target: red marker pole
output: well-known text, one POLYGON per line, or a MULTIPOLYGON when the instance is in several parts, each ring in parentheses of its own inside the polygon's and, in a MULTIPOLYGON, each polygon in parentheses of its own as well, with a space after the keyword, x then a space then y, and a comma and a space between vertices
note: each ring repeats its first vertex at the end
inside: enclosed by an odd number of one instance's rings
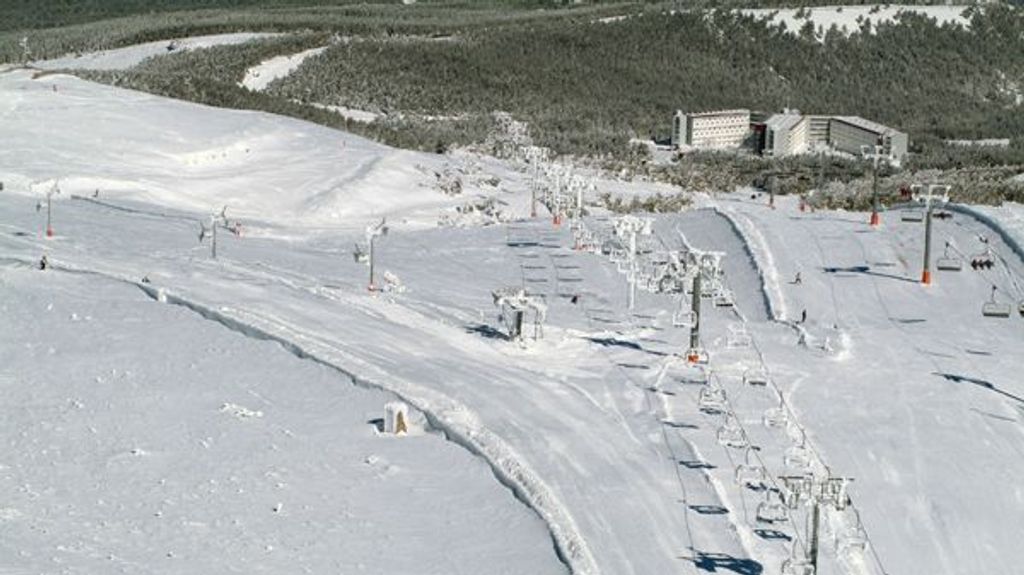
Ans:
POLYGON ((51 215, 52 211, 51 207, 52 197, 52 192, 47 195, 47 216, 46 237, 54 237, 54 232, 51 223, 52 222, 51 215))

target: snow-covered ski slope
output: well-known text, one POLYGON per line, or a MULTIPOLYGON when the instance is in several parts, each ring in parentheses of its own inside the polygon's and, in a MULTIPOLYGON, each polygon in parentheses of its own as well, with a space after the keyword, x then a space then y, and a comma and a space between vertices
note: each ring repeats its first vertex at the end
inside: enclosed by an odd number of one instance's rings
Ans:
POLYGON ((33 62, 34 66, 49 70, 72 69, 112 70, 121 70, 131 68, 150 58, 185 51, 207 48, 215 46, 240 44, 258 39, 274 37, 279 34, 267 33, 233 33, 203 36, 199 36, 157 41, 85 54, 68 55, 64 57, 33 62))
POLYGON ((357 387, 342 373, 295 357, 275 344, 243 338, 182 308, 157 304, 134 286, 89 275, 49 273, 43 283, 35 268, 0 261, 0 416, 4 439, 0 451, 0 484, 5 495, 0 505, 0 571, 7 573, 299 573, 303 572, 432 573, 563 573, 542 521, 493 480, 488 466, 434 433, 400 439, 378 435, 373 425, 393 396, 357 387))
MULTIPOLYGON (((756 520, 757 506, 771 493, 736 484, 740 464, 763 463, 773 478, 803 471, 788 454, 803 444, 815 472, 851 477, 852 510, 825 513, 820 573, 1005 573, 1024 560, 1014 535, 1024 521, 1023 460, 1021 359, 1014 355, 1024 333, 1023 318, 985 319, 979 313, 993 283, 1006 302, 1020 300, 1021 261, 986 225, 962 215, 935 223, 936 258, 948 236, 968 255, 978 248, 977 234, 987 234, 999 263, 990 270, 935 273, 933 287, 917 285, 923 228, 886 213, 883 227, 871 231, 862 213, 801 213, 784 198, 776 211, 738 194, 707 201, 709 209, 659 218, 648 244, 655 251, 690 245, 726 251, 726 279, 736 295, 736 309, 705 305, 704 343, 711 353, 710 376, 679 359, 689 333, 672 325, 673 296, 640 292, 636 310, 626 310, 626 280, 605 257, 570 249, 570 233, 542 219, 481 228, 428 228, 452 201, 425 187, 409 186, 408 164, 451 159, 394 151, 344 134, 257 114, 214 110, 59 78, 33 81, 14 71, 1 76, 0 177, 10 183, 0 197, 0 254, 29 263, 46 251, 55 268, 35 273, 35 283, 62 282, 70 270, 91 270, 94 282, 126 282, 166 291, 168 301, 236 337, 276 341, 304 362, 333 366, 364 387, 388 390, 416 406, 432 425, 490 465, 497 478, 542 518, 568 567, 577 573, 777 573, 792 546, 806 547, 805 507, 789 512, 789 521, 767 524, 756 520), (547 297, 549 316, 544 339, 523 348, 500 336, 490 291, 515 284, 547 297), (354 261, 350 251, 368 217, 396 213, 410 221, 377 242, 378 272, 390 270, 409 288, 403 293, 369 294, 365 266, 354 261), (177 155, 256 130, 253 126, 281 135, 276 153, 188 172, 177 155), (196 240, 199 219, 224 203, 250 217, 241 238, 222 232, 217 261, 196 240), (96 114, 122 118, 127 133, 110 130, 102 140, 65 136, 56 122, 88 122, 96 114), (333 214, 313 201, 322 180, 390 160, 392 169, 337 180, 334 198, 355 208, 333 214), (65 191, 55 205, 56 238, 42 238, 43 215, 33 209, 46 180, 56 177, 65 191), (295 144, 309 138, 358 148, 360 154, 316 162, 293 152, 317 152, 295 144), (704 378, 728 393, 730 415, 697 409, 704 378), (722 446, 719 433, 728 421, 740 426, 754 449, 722 446), (764 412, 781 404, 789 421, 779 428, 763 425, 764 412), (745 383, 755 370, 770 374, 768 386, 745 383), (68 197, 100 187, 97 200, 68 197), (751 336, 747 346, 732 341, 740 331, 751 336), (274 171, 278 188, 261 183, 274 171)), ((528 197, 522 176, 506 167, 508 209, 526 213, 528 197)), ((444 531, 433 544, 457 547, 465 542, 444 531)), ((587 226, 603 235, 611 222, 592 218, 587 226)), ((495 566, 520 573, 517 564, 495 558, 495 566)), ((261 409, 242 400, 216 400, 261 409)))
POLYGON ((250 90, 257 91, 263 91, 275 80, 286 77, 296 70, 309 58, 314 57, 324 52, 328 48, 324 46, 303 51, 295 54, 275 57, 262 62, 258 65, 248 69, 242 82, 243 86, 250 90))

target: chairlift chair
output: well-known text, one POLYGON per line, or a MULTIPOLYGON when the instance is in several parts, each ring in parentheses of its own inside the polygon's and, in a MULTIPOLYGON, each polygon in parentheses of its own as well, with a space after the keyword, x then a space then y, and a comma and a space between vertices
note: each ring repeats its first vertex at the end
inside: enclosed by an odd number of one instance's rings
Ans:
POLYGON ((687 383, 706 386, 711 378, 711 370, 701 365, 696 376, 686 378, 687 383))
MULTIPOLYGON (((673 312, 673 326, 679 328, 691 328, 696 325, 697 319, 696 313, 689 309, 684 308, 682 305, 673 312)), ((684 300, 682 304, 686 304, 684 300)))
POLYGON ((914 223, 915 222, 921 222, 924 218, 924 214, 923 210, 915 208, 909 209, 903 209, 901 212, 901 221, 914 223))
POLYGON ((701 411, 714 412, 721 412, 725 411, 727 404, 726 394, 725 390, 717 387, 713 387, 705 385, 699 392, 698 401, 698 406, 701 411))
POLYGON ((1011 314, 1011 304, 999 302, 996 299, 996 293, 998 288, 996 286, 992 286, 990 300, 983 305, 982 309, 982 313, 984 317, 1008 318, 1011 314))
POLYGON ((786 467, 800 471, 804 471, 810 468, 811 459, 809 451, 802 443, 791 447, 786 450, 784 454, 784 463, 786 467))
POLYGON ((850 527, 837 534, 835 543, 837 555, 846 556, 862 553, 866 550, 868 542, 866 535, 862 527, 858 524, 850 527))
POLYGON ((728 328, 727 339, 727 347, 731 349, 746 348, 750 347, 752 344, 752 338, 750 334, 747 330, 744 324, 740 323, 730 324, 728 328))
POLYGON ((734 416, 729 415, 723 425, 718 428, 716 435, 718 442, 725 447, 738 448, 745 448, 750 445, 742 428, 736 420, 734 416))
POLYGON ((788 422, 788 418, 784 408, 780 404, 779 406, 770 408, 765 411, 762 418, 764 425, 769 428, 780 428, 785 426, 788 422))
POLYGON ((772 524, 784 522, 788 520, 788 509, 782 501, 781 496, 777 490, 773 489, 769 489, 765 491, 765 499, 758 504, 756 511, 756 520, 759 522, 772 524))
POLYGON ((723 289, 714 294, 713 301, 713 305, 717 307, 732 307, 734 304, 734 300, 732 292, 727 289, 723 289))
POLYGON ((749 487, 753 489, 760 489, 764 488, 767 477, 767 473, 764 467, 753 455, 753 448, 748 447, 745 454, 744 462, 736 467, 735 474, 735 480, 738 485, 749 487))
POLYGON ((781 569, 781 575, 815 575, 815 568, 806 557, 803 556, 796 550, 798 543, 794 541, 794 551, 792 555, 783 562, 781 569))
POLYGON ((367 263, 369 260, 369 255, 365 249, 356 242, 353 252, 353 256, 355 263, 367 263))
POLYGON ((820 496, 822 501, 828 503, 836 509, 843 512, 850 504, 850 500, 847 489, 850 480, 846 478, 835 478, 822 484, 820 496))
POLYGON ((769 377, 766 371, 763 367, 757 367, 753 368, 749 368, 743 372, 743 382, 745 385, 758 386, 767 386, 769 382, 769 377))
POLYGON ((958 272, 962 270, 962 260, 954 254, 950 254, 950 245, 947 241, 943 256, 936 260, 936 268, 941 271, 951 271, 958 272))

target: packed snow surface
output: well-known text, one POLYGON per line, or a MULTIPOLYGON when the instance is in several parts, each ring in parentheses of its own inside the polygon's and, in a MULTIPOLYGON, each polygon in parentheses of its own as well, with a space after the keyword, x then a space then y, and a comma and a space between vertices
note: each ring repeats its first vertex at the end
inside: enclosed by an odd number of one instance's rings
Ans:
POLYGON ((242 44, 253 40, 277 36, 279 34, 267 33, 232 33, 226 34, 190 37, 159 41, 79 55, 70 55, 60 58, 33 62, 33 66, 48 70, 71 69, 120 70, 132 68, 148 58, 222 45, 242 44))
MULTIPOLYGON (((1017 528, 1024 522, 1024 386, 1018 345, 1024 336, 1024 263, 1012 245, 1006 217, 977 217, 970 207, 934 221, 933 285, 920 285, 923 225, 884 213, 882 227, 867 226, 867 215, 847 212, 799 212, 795 200, 779 198, 770 210, 763 197, 727 193, 698 200, 699 209, 655 217, 652 234, 641 238, 641 278, 653 269, 653 261, 685 246, 724 251, 724 283, 735 306, 724 305, 721 291, 702 301, 701 344, 710 356, 705 369, 685 363, 690 329, 674 320, 674 311, 689 306, 689 299, 640 289, 634 310, 627 307, 626 267, 605 255, 574 249, 568 225, 555 226, 547 213, 528 220, 529 178, 513 166, 466 156, 399 152, 361 139, 274 116, 212 109, 106 88, 65 77, 33 79, 18 71, 0 75, 0 255, 21 266, 0 269, 0 278, 17 287, 15 302, 41 295, 66 311, 52 317, 109 317, 68 296, 46 298, 66 282, 84 282, 73 291, 83 297, 107 297, 106 306, 149 306, 169 312, 139 294, 164 300, 210 330, 185 329, 162 338, 202 367, 226 347, 216 337, 274 342, 304 368, 341 374, 378 395, 343 421, 376 442, 366 423, 382 410, 385 391, 410 404, 431 428, 472 453, 541 518, 550 539, 534 543, 527 518, 515 538, 508 537, 514 558, 496 557, 486 571, 542 573, 551 557, 551 541, 574 574, 778 573, 785 558, 809 548, 806 505, 784 510, 771 524, 757 518, 762 503, 774 501, 785 477, 809 473, 854 478, 847 488, 852 507, 823 509, 820 574, 1012 572, 1024 561, 1017 528), (488 197, 519 218, 498 225, 436 228, 437 217, 467 198, 450 198, 429 185, 444 166, 461 165, 476 199, 488 197), (492 290, 518 286, 545 298, 547 318, 541 339, 522 344, 508 341, 496 316, 492 290), (352 256, 364 226, 379 215, 399 224, 375 242, 377 282, 403 289, 368 292, 367 265, 352 256), (217 259, 210 258, 209 237, 198 243, 199 220, 225 204, 247 216, 240 236, 221 228, 217 259), (35 209, 56 178, 55 237, 44 237, 46 209, 35 209), (938 257, 961 259, 962 272, 936 270, 938 257), (715 410, 699 401, 710 389, 726 393, 715 410), (982 317, 987 302, 1011 311, 1008 318, 982 317), (45 272, 25 268, 46 253, 50 266, 45 272), (993 265, 972 269, 970 262, 989 255, 993 265), (79 122, 87 128, 71 135, 62 127, 79 122)), ((268 402, 231 385, 253 385, 255 375, 234 379, 234 368, 183 382, 192 409, 185 422, 250 430, 278 424, 304 429, 326 419, 326 384, 310 399, 296 381, 252 388, 268 402)), ((35 367, 45 360, 78 374, 83 358, 64 360, 66 347, 98 338, 61 335, 56 344, 38 344, 9 374, 20 379, 48 378, 35 367)), ((30 394, 10 409, 35 408, 48 434, 68 429, 53 408, 69 399, 92 405, 56 385, 14 387, 59 397, 37 402, 30 394)), ((439 548, 461 548, 455 569, 493 553, 460 529, 427 529, 421 540, 439 548)), ((44 474, 51 464, 39 453, 56 438, 25 445, 15 433, 8 444, 19 471, 8 475, 44 474)), ((168 437, 131 433, 113 452, 141 465, 159 456, 168 437)), ((437 442, 408 462, 377 449, 390 466, 405 469, 417 462, 437 473, 453 465, 432 433, 405 439, 437 442)), ((144 399, 109 398, 134 415, 173 402, 173 390, 131 379, 144 399)), ((286 453, 253 439, 252 452, 314 467, 329 459, 317 452, 293 453, 284 437, 272 443, 286 453)), ((412 521, 431 521, 453 509, 443 493, 426 488, 416 492, 435 515, 410 507, 412 521)), ((83 457, 83 465, 52 477, 63 486, 84 477, 105 477, 101 457, 83 457)), ((597 210, 582 223, 598 242, 614 246, 613 219, 597 210)), ((73 531, 81 538, 98 528, 56 510, 45 516, 51 528, 73 531)), ((286 517, 311 494, 297 500, 266 496, 272 518, 286 517)), ((14 307, 20 328, 47 307, 41 302, 14 307)), ((27 552, 40 555, 51 542, 40 535, 24 534, 27 552)), ((308 545, 324 545, 332 531, 298 529, 308 545)), ((486 510, 510 499, 508 490, 472 503, 486 510)), ((58 497, 31 483, 20 497, 58 497)), ((635 186, 598 182, 606 190, 635 191, 635 186)), ((254 360, 251 373, 280 373, 254 360)), ((368 496, 378 506, 401 506, 379 495, 368 496)), ((126 352, 100 338, 101 351, 126 352)), ((342 436, 341 430, 319 430, 314 437, 342 436)), ((490 533, 467 519, 466 531, 490 533)), ((45 324, 47 332, 63 333, 60 324, 45 324)), ((499 513, 495 525, 517 524, 499 513)), ((350 545, 371 544, 352 533, 350 545)))
POLYGON ((495 481, 488 466, 437 434, 383 436, 375 427, 392 395, 358 387, 339 371, 295 357, 277 344, 249 339, 180 306, 159 305, 136 286, 89 274, 48 274, 42 283, 37 270, 3 261, 0 272, 0 420, 5 438, 0 447, 0 485, 6 495, 0 503, 0 564, 5 572, 321 573, 332 572, 469 574, 488 572, 564 574, 542 521, 495 481))

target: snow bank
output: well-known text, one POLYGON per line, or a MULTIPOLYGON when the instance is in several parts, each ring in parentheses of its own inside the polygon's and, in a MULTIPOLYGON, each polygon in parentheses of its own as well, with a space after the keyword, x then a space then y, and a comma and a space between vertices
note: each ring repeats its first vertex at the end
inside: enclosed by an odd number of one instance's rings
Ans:
POLYGON ((788 310, 782 293, 779 273, 772 253, 763 235, 749 218, 726 206, 711 203, 711 208, 730 222, 737 234, 741 237, 762 281, 763 293, 770 317, 776 320, 781 321, 788 317, 788 310))

